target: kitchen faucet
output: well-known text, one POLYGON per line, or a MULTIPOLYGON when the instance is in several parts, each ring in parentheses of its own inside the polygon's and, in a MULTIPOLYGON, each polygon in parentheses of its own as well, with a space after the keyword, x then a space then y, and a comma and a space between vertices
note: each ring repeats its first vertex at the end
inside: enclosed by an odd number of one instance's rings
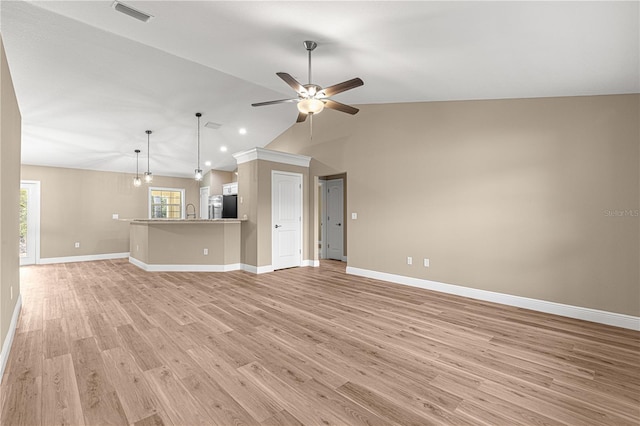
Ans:
POLYGON ((186 212, 187 212, 186 217, 188 220, 191 216, 192 217, 195 219, 197 218, 195 205, 191 203, 190 203, 186 205, 186 212), (189 207, 190 205, 193 209, 193 213, 189 213, 189 207))

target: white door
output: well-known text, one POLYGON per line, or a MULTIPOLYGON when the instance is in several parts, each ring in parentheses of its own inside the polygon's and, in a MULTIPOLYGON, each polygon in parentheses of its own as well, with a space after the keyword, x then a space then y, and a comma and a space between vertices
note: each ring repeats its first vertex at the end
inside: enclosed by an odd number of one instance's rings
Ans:
POLYGON ((302 245, 302 174, 273 171, 272 176, 272 265, 274 270, 300 266, 302 259, 301 249, 302 245))
POLYGON ((208 219, 208 206, 209 192, 209 188, 208 186, 206 187, 201 187, 200 190, 200 216, 198 216, 202 219, 208 219))
POLYGON ((319 223, 319 229, 318 233, 319 239, 318 243, 319 251, 319 256, 321 260, 327 258, 326 246, 327 242, 326 229, 327 228, 326 221, 326 197, 327 193, 326 188, 326 181, 320 179, 319 184, 318 211, 319 223))
POLYGON ((38 247, 39 241, 39 216, 40 182, 26 182, 22 181, 20 191, 20 218, 19 247, 20 265, 24 265, 35 264, 39 253, 38 247))
POLYGON ((344 198, 343 179, 327 180, 326 189, 327 187, 326 200, 326 217, 327 257, 330 259, 343 260, 343 239, 344 234, 343 227, 344 212, 343 208, 344 198))

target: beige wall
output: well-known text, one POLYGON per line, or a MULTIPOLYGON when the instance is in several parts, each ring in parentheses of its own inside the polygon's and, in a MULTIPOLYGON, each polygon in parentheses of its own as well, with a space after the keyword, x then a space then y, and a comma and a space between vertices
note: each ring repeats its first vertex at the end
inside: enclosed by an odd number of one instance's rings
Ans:
MULTIPOLYGON (((61 257, 93 255, 129 252, 129 222, 112 219, 112 214, 118 213, 120 219, 148 217, 148 186, 144 184, 137 188, 132 185, 133 174, 23 165, 21 179, 26 180, 35 180, 41 182, 40 258, 44 259, 61 257), (80 242, 80 248, 74 248, 74 242, 80 242)), ((199 184, 194 179, 169 177, 155 175, 151 187, 185 188, 185 203, 194 203, 198 212, 199 200, 199 184)))
POLYGON ((202 180, 199 186, 204 187, 209 186, 209 195, 221 195, 223 191, 222 185, 228 183, 234 182, 235 175, 233 172, 214 170, 210 170, 204 175, 202 180))
POLYGON ((20 292, 19 267, 19 226, 20 172, 21 134, 21 117, 1 37, 0 38, 0 206, 0 311, 0 348, 2 348, 8 334, 12 317, 20 292))
POLYGON ((348 177, 349 266, 636 316, 640 315, 639 223, 640 165, 640 94, 607 96, 365 105, 356 117, 328 110, 314 118, 313 141, 306 123, 293 126, 265 148, 312 156, 311 177, 346 172, 348 177), (391 215, 386 206, 402 207, 403 213, 391 215), (422 258, 430 258, 431 268, 422 267, 422 258), (413 256, 414 265, 407 265, 406 256, 413 256), (350 220, 351 212, 358 212, 358 220, 350 220))
POLYGON ((310 254, 312 249, 309 236, 313 229, 309 214, 310 196, 314 190, 309 181, 309 172, 307 168, 262 160, 256 160, 238 165, 238 182, 239 194, 238 217, 243 218, 247 215, 247 221, 242 223, 242 263, 258 267, 271 265, 272 261, 271 188, 272 171, 280 171, 298 173, 303 175, 303 227, 303 260, 310 259, 310 254))
POLYGON ((231 265, 240 263, 240 223, 211 222, 207 223, 186 223, 132 223, 132 227, 130 250, 131 256, 149 265, 231 265), (203 254, 206 247, 208 254, 203 254))

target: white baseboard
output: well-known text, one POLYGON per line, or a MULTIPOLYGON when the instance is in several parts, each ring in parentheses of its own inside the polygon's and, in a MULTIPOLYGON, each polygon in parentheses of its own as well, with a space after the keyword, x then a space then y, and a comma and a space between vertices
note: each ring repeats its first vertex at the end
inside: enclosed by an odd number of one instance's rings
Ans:
MULTIPOLYGON (((242 264, 241 267, 242 270, 250 273, 257 274, 269 273, 274 271, 273 265, 269 265, 258 267, 251 265, 246 264, 242 264)), ((310 266, 317 267, 321 266, 319 260, 302 260, 300 267, 308 267, 310 266)))
POLYGON ((14 310, 9 327, 8 332, 2 345, 2 350, 0 353, 0 378, 2 378, 8 359, 16 329, 19 316, 21 310, 22 302, 22 298, 20 293, 15 305, 14 310))
POLYGON ((400 284, 486 301, 547 313, 609 325, 629 329, 640 331, 640 317, 576 306, 518 296, 494 292, 421 279, 386 273, 352 267, 347 266, 346 273, 400 284))
POLYGON ((129 257, 129 262, 148 272, 225 272, 239 270, 241 269, 241 264, 237 263, 236 264, 222 265, 182 264, 147 264, 133 257, 129 257))
POLYGON ((273 272, 274 270, 272 265, 257 267, 253 265, 245 264, 241 264, 241 270, 251 273, 255 274, 259 274, 273 272))
POLYGON ((124 253, 112 253, 92 255, 73 256, 63 257, 40 258, 38 264, 53 264, 60 263, 81 262, 102 260, 121 259, 126 259, 130 255, 128 251, 124 253))

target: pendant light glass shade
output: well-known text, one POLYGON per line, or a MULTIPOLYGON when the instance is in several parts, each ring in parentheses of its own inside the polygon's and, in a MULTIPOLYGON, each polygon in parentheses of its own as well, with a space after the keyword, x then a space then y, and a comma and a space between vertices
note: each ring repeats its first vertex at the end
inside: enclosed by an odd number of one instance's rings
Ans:
POLYGON ((142 186, 141 185, 141 180, 139 176, 139 155, 140 151, 141 150, 137 149, 134 151, 136 154, 136 175, 133 181, 133 185, 136 187, 142 186))
POLYGON ((146 130, 147 137, 148 141, 148 145, 147 156, 148 161, 147 170, 144 174, 144 179, 146 183, 151 183, 153 179, 153 175, 150 171, 150 166, 149 168, 150 162, 150 134, 153 132, 150 130, 146 130))
POLYGON ((198 112, 194 115, 197 117, 197 166, 194 172, 194 177, 196 181, 201 181, 203 176, 202 171, 200 167, 200 118, 202 114, 198 112))

